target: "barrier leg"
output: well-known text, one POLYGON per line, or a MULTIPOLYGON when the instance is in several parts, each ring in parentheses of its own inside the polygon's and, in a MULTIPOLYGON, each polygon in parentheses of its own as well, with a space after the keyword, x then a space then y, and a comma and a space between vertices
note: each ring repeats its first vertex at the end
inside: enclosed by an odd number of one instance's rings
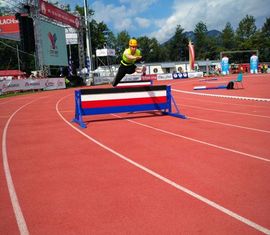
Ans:
POLYGON ((75 118, 71 121, 78 123, 82 128, 86 128, 87 127, 85 123, 84 123, 82 118, 81 101, 81 94, 79 90, 76 90, 75 93, 75 118))
POLYGON ((164 113, 174 117, 182 118, 183 119, 187 119, 187 117, 185 115, 181 114, 172 95, 171 92, 171 86, 167 86, 167 97, 168 107, 168 111, 164 113), (176 112, 174 113, 172 113, 172 104, 171 106, 172 100, 174 105, 174 106, 176 110, 176 112))

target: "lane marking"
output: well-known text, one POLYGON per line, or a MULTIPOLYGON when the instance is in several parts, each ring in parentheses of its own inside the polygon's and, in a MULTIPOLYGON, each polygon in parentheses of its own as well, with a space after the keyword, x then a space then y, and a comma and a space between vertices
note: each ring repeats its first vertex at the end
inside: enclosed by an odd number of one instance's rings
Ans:
POLYGON ((206 119, 196 118, 197 117, 187 116, 191 119, 193 119, 201 121, 208 122, 221 125, 233 127, 244 129, 250 130, 252 131, 256 131, 266 133, 268 133, 269 135, 270 131, 266 130, 259 129, 255 128, 245 127, 247 126, 242 126, 231 124, 220 122, 210 120, 206 119))
POLYGON ((155 130, 167 134, 185 139, 191 141, 199 143, 205 145, 220 149, 238 154, 243 155, 247 157, 253 158, 259 160, 265 161, 266 162, 270 162, 270 159, 264 158, 265 157, 260 157, 255 155, 246 153, 232 149, 228 148, 213 144, 203 141, 189 137, 178 134, 168 131, 158 128, 145 124, 140 123, 133 120, 130 120, 127 118, 122 117, 118 115, 112 114, 110 114, 119 118, 135 124, 155 130))
POLYGON ((264 98, 248 97, 236 96, 222 95, 214 94, 204 93, 194 92, 186 91, 182 90, 172 89, 173 91, 183 93, 196 95, 207 96, 217 97, 224 98, 238 99, 245 100, 259 101, 270 102, 270 99, 268 98, 264 98))
POLYGON ((37 99, 35 100, 30 102, 22 106, 15 111, 9 118, 4 128, 2 138, 2 148, 3 164, 5 176, 10 197, 17 224, 21 235, 28 235, 29 233, 25 219, 22 212, 16 192, 12 178, 10 170, 8 161, 7 148, 7 133, 9 125, 14 116, 21 110, 32 103, 37 101, 37 99))
POLYGON ((19 202, 14 185, 11 174, 8 161, 7 146, 7 133, 9 125, 11 122, 14 116, 21 110, 27 106, 39 100, 39 99, 43 99, 47 97, 44 96, 36 99, 26 104, 25 104, 16 110, 9 118, 4 128, 2 138, 2 152, 3 164, 4 172, 11 201, 17 224, 21 235, 29 235, 29 233, 27 225, 20 206, 19 202))
POLYGON ((199 200, 229 216, 257 230, 266 234, 270 235, 270 231, 269 229, 258 224, 232 211, 196 193, 184 187, 165 177, 146 167, 128 158, 107 146, 103 144, 97 140, 86 134, 73 125, 63 117, 59 110, 59 105, 62 100, 66 98, 66 96, 60 99, 56 104, 56 110, 58 114, 64 122, 76 131, 82 135, 102 148, 110 152, 118 157, 123 160, 144 171, 149 174, 170 185, 179 190, 199 200))
POLYGON ((260 103, 258 106, 258 103, 249 104, 245 103, 231 103, 231 102, 227 100, 225 101, 216 99, 218 100, 217 101, 209 100, 205 100, 200 98, 202 97, 193 97, 195 96, 187 97, 182 97, 181 94, 176 94, 174 94, 179 96, 181 100, 189 100, 198 102, 209 103, 214 103, 224 105, 238 106, 249 107, 265 109, 269 109, 270 107, 264 105, 268 105, 269 104, 260 103))
POLYGON ((182 104, 181 106, 189 107, 199 109, 208 110, 218 112, 230 113, 234 114, 243 115, 256 117, 265 118, 269 119, 270 117, 270 116, 259 115, 255 114, 246 113, 231 111, 229 111, 217 109, 204 108, 196 106, 190 105, 186 105, 182 104))

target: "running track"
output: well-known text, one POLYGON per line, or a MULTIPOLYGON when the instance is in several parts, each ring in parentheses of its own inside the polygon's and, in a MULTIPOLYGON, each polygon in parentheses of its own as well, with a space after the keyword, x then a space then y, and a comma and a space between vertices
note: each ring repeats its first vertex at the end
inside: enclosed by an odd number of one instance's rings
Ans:
MULTIPOLYGON (((70 122, 74 114, 74 89, 44 92, 8 98, 0 99, 1 149, 2 157, 0 175, 0 234, 77 234, 246 234, 270 234, 270 92, 270 75, 244 75, 244 89, 234 90, 221 90, 193 91, 193 86, 202 84, 195 79, 154 82, 158 84, 171 84, 174 97, 182 113, 189 117, 185 120, 151 113, 152 112, 92 116, 84 117, 89 128, 83 129, 70 122)), ((235 75, 217 80, 223 82, 236 77, 235 75)))

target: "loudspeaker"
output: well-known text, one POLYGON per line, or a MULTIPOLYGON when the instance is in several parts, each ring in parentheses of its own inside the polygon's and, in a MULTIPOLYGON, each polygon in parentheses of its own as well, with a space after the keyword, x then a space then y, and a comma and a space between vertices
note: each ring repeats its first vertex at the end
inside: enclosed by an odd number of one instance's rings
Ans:
POLYGON ((18 13, 14 16, 16 16, 16 18, 19 22, 20 36, 22 49, 23 51, 31 53, 35 51, 35 43, 34 30, 33 19, 27 16, 24 16, 18 13))

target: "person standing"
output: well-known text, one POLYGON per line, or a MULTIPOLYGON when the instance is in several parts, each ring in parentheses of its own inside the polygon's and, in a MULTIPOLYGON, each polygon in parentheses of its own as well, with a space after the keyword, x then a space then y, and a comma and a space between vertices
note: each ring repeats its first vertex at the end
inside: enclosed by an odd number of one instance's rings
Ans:
POLYGON ((136 39, 133 38, 129 40, 129 48, 125 49, 125 50, 123 53, 119 68, 117 73, 113 81, 112 86, 114 86, 115 87, 122 79, 126 74, 131 74, 135 72, 140 73, 144 73, 146 69, 144 66, 139 68, 139 67, 136 66, 135 63, 141 61, 142 57, 141 52, 137 47, 138 47, 138 44, 136 39))
POLYGON ((250 58, 250 71, 253 75, 254 73, 257 74, 258 72, 258 56, 255 54, 253 54, 250 58))
POLYGON ((221 66, 222 74, 224 75, 228 75, 229 73, 229 58, 225 55, 224 55, 221 61, 221 66))

